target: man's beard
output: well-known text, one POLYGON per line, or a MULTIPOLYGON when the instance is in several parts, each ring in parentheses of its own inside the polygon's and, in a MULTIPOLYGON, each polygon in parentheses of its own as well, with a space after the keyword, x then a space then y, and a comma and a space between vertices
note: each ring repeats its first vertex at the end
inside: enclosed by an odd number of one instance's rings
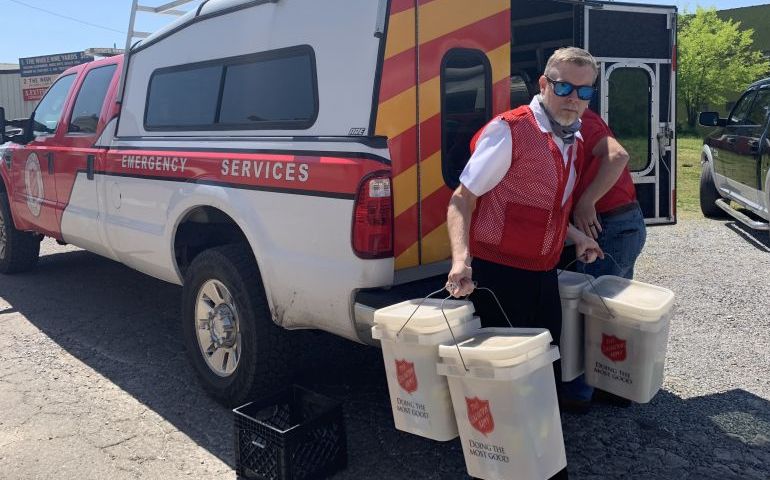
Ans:
POLYGON ((573 124, 578 118, 578 114, 575 112, 559 112, 558 114, 554 114, 553 117, 557 122, 563 126, 569 126, 573 124))

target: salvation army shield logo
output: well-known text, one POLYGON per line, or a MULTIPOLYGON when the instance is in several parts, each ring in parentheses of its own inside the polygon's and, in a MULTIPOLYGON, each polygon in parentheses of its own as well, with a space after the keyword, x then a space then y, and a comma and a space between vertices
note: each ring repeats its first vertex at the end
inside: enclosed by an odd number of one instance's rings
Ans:
POLYGON ((607 335, 602 333, 601 351, 607 358, 614 362, 620 362, 625 360, 627 356, 627 344, 626 340, 621 339, 613 335, 607 335))
POLYGON ((29 209, 33 216, 38 217, 40 214, 41 206, 44 196, 44 192, 42 176, 39 160, 36 153, 32 152, 28 157, 25 166, 24 176, 25 180, 26 196, 26 202, 29 209))
POLYGON ((482 400, 478 397, 468 398, 466 396, 467 413, 470 424, 477 430, 485 436, 492 432, 495 427, 494 420, 491 411, 489 400, 482 400))
POLYGON ((406 392, 410 394, 414 392, 418 389, 418 384, 416 374, 414 367, 414 363, 406 360, 395 360, 396 365, 397 379, 399 384, 406 392))

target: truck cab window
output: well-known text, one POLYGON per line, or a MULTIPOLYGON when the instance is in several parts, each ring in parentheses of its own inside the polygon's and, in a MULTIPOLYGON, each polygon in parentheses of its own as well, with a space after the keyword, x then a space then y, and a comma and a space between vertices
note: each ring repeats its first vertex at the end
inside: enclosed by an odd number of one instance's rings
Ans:
POLYGON ((747 125, 747 118, 749 110, 756 95, 756 91, 749 91, 741 98, 733 109, 728 120, 728 125, 747 125))
POLYGON ((70 119, 68 132, 85 133, 96 133, 97 126, 104 102, 107 91, 112 80, 116 69, 116 65, 110 65, 93 69, 86 75, 77 96, 70 119))
POLYGON ((748 115, 748 119, 747 124, 749 125, 766 126, 768 119, 768 114, 770 114, 770 89, 764 89, 758 91, 754 102, 748 115))
POLYGON ((481 51, 475 50, 456 49, 448 52, 444 58, 441 70, 442 128, 442 173, 447 186, 454 190, 459 184, 459 177, 470 156, 470 141, 478 130, 489 121, 491 112, 491 68, 486 56, 481 51))
POLYGON ((34 113, 34 135, 42 135, 54 133, 61 118, 64 106, 68 93, 74 82, 76 75, 72 74, 59 78, 49 89, 38 105, 34 113))

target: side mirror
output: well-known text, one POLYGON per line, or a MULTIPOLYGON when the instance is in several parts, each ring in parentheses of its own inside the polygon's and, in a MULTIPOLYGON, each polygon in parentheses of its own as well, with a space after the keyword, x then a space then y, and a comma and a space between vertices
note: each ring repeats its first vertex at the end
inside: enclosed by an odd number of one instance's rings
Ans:
POLYGON ((5 111, 3 107, 0 107, 0 145, 4 144, 6 141, 6 128, 5 111))
POLYGON ((724 118, 720 118, 718 112, 701 112, 699 115, 699 124, 703 126, 710 127, 726 126, 727 120, 724 118))

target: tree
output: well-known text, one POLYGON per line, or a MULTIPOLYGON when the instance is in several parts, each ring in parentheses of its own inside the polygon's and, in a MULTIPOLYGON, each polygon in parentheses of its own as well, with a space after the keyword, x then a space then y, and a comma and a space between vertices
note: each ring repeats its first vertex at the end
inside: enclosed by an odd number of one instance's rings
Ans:
POLYGON ((704 9, 699 7, 694 14, 686 14, 680 17, 678 72, 679 91, 687 112, 687 121, 690 128, 694 128, 699 110, 705 104, 716 105, 724 103, 728 97, 743 91, 751 83, 770 72, 770 63, 763 56, 761 52, 753 50, 753 29, 740 30, 741 23, 719 19, 714 8, 704 9))

